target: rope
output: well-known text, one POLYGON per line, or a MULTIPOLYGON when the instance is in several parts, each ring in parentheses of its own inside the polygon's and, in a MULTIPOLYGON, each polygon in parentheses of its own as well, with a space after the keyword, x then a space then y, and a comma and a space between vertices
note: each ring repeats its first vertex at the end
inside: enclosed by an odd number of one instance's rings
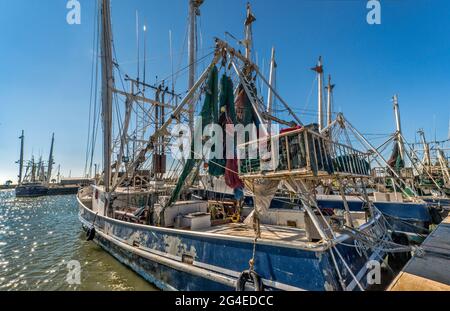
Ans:
POLYGON ((250 271, 254 271, 256 252, 256 246, 258 238, 256 235, 253 244, 253 248, 252 257, 249 261, 249 269, 250 271))
MULTIPOLYGON (((99 25, 98 10, 99 9, 95 8, 95 19, 96 24, 94 27, 94 36, 93 49, 96 45, 96 50, 93 54, 93 66, 95 64, 95 79, 93 78, 94 72, 94 67, 92 67, 91 85, 90 96, 90 111, 92 104, 92 98, 94 95, 94 107, 92 112, 93 114, 92 135, 89 139, 91 128, 90 129, 91 124, 89 120, 88 139, 87 148, 86 152, 85 173, 86 175, 89 171, 89 176, 91 176, 97 135, 98 131, 98 126, 99 122, 100 114, 97 110, 98 102, 98 95, 96 91, 98 84, 98 72, 99 66, 98 57, 96 57, 99 53, 100 44, 99 43, 99 25), (87 170, 87 164, 89 160, 89 170, 87 170)), ((91 117, 91 111, 90 113, 90 119, 91 117)))

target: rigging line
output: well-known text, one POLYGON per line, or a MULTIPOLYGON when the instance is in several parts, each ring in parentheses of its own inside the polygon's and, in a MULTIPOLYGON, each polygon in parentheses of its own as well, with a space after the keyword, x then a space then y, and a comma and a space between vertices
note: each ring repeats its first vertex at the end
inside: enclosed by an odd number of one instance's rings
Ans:
POLYGON ((171 65, 171 72, 172 92, 174 92, 175 86, 174 81, 173 83, 174 73, 173 55, 173 47, 172 34, 172 30, 169 30, 169 49, 171 65))
POLYGON ((392 136, 392 133, 386 134, 388 133, 360 133, 364 136, 380 136, 387 137, 392 136))
POLYGON ((98 129, 100 121, 100 109, 98 106, 98 93, 99 67, 99 57, 98 57, 100 49, 100 20, 97 9, 97 37, 95 47, 96 45, 96 55, 95 62, 96 60, 95 73, 95 83, 93 91, 94 91, 94 102, 93 121, 92 128, 91 147, 90 151, 89 172, 89 176, 91 176, 92 172, 93 163, 93 159, 95 151, 95 147, 97 138, 98 129))
POLYGON ((85 160, 84 175, 88 174, 87 173, 87 170, 89 154, 90 140, 91 120, 93 111, 92 110, 93 100, 94 70, 95 63, 96 57, 95 51, 97 32, 97 26, 98 24, 97 19, 98 13, 98 9, 94 4, 94 22, 93 29, 92 52, 91 73, 90 88, 89 111, 88 131, 87 138, 86 149, 85 160))
MULTIPOLYGON (((174 81, 175 83, 178 78, 179 78, 179 74, 184 71, 188 69, 192 66, 198 64, 203 61, 207 58, 215 53, 215 48, 209 48, 214 50, 213 51, 198 59, 192 64, 188 64, 188 65, 180 69, 174 73, 175 78, 174 81)), ((156 83, 157 84, 159 84, 163 82, 164 81, 170 81, 170 79, 172 75, 169 75, 163 79, 159 79, 156 83)))
MULTIPOLYGON (((159 62, 166 59, 166 56, 159 57, 151 56, 153 57, 148 56, 150 57, 141 57, 139 60, 140 62, 147 61, 149 65, 150 64, 153 62, 159 62)), ((125 60, 127 61, 122 61, 116 64, 121 66, 124 65, 133 65, 137 63, 137 61, 135 60, 125 60)), ((175 52, 171 55, 176 56, 184 56, 188 54, 187 52, 175 52)), ((200 48, 199 51, 202 51, 211 49, 211 47, 207 47, 209 48, 200 48)))
POLYGON ((307 108, 309 105, 312 95, 314 87, 314 86, 317 82, 317 75, 316 75, 312 82, 309 94, 308 94, 306 99, 306 103, 303 110, 307 110, 307 108))
MULTIPOLYGON (((185 33, 182 48, 182 52, 180 55, 177 68, 180 68, 182 63, 182 57, 186 51, 187 42, 189 29, 189 23, 190 21, 188 16, 186 19, 186 22, 185 33)), ((174 84, 175 84, 178 78, 177 74, 175 74, 174 79, 174 84)))

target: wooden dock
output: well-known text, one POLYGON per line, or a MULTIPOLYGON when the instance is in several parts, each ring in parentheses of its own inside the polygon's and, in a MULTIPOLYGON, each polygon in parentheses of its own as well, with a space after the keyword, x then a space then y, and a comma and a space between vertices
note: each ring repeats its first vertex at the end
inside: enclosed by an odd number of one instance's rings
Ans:
POLYGON ((421 257, 415 255, 406 265, 400 274, 396 278, 389 287, 387 291, 450 291, 450 215, 439 225, 435 231, 430 234, 421 246, 426 253, 421 257))

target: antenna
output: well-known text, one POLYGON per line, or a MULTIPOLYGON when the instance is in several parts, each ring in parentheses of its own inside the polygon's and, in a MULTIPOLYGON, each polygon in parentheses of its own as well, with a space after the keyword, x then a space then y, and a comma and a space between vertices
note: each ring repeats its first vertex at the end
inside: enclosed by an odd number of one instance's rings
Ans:
POLYGON ((169 48, 171 64, 171 74, 172 88, 172 92, 174 92, 174 69, 173 54, 172 37, 172 32, 173 31, 169 30, 169 48))
POLYGON ((146 75, 146 70, 147 46, 146 48, 147 42, 147 27, 145 22, 143 27, 144 37, 144 57, 143 80, 143 90, 145 93, 146 75))
MULTIPOLYGON (((140 53, 139 34, 139 14, 137 9, 136 11, 136 39, 137 57, 137 81, 139 81, 140 71, 140 53)), ((139 89, 139 84, 138 87, 139 89)))

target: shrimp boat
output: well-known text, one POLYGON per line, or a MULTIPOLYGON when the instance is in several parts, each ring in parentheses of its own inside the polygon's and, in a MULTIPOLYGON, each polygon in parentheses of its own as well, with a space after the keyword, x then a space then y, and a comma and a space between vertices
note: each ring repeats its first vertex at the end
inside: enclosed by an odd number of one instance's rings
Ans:
MULTIPOLYGON (((395 244, 389 234, 387 221, 367 197, 365 185, 370 176, 368 155, 320 133, 315 125, 305 126, 251 60, 251 25, 255 19, 248 5, 245 26, 244 55, 224 40, 216 39, 211 60, 197 79, 190 79, 188 93, 175 105, 179 96, 163 87, 146 85, 146 89, 155 93, 155 99, 148 99, 143 91, 144 83, 128 78, 130 91, 115 88, 117 60, 113 60, 110 0, 102 0, 99 8, 101 23, 101 40, 103 148, 103 174, 95 185, 81 189, 78 194, 79 218, 89 240, 93 241, 144 278, 164 290, 366 290, 371 284, 368 274, 371 265, 380 263, 391 253, 412 251, 413 247, 395 244), (249 136, 230 150, 234 157, 223 161, 217 158, 195 157, 194 142, 186 148, 190 158, 177 160, 167 149, 178 137, 170 132, 170 127, 178 124, 187 116, 192 127, 195 105, 203 99, 200 116, 204 123, 195 123, 194 139, 200 137, 201 147, 212 134, 204 134, 205 127, 215 121, 224 126, 240 122, 259 125, 263 132, 253 140, 249 136), (192 193, 199 187, 199 176, 218 176, 221 169, 228 186, 233 184, 235 196, 241 198, 240 204, 229 207, 235 216, 232 221, 211 221, 218 202, 205 200, 192 193), (366 207, 360 211, 351 211, 345 203, 343 208, 333 206, 325 211, 318 207, 314 189, 324 180, 344 185, 355 182, 366 207), (266 85, 284 106, 292 121, 287 122, 272 115, 258 95, 255 85, 257 79, 266 85), (155 116, 151 133, 141 139, 136 139, 138 126, 130 135, 131 114, 136 106, 146 110, 144 103, 151 107, 142 118, 151 113, 155 116), (270 211, 269 205, 279 188, 298 197, 302 203, 298 209, 270 211), (124 118, 114 147, 112 136, 112 105, 114 96, 125 96, 124 118), (260 144, 268 146, 269 152, 255 158, 239 158, 236 154, 246 154, 250 147, 260 144), (255 203, 249 214, 244 215, 242 197, 245 192, 250 193, 255 203), (170 157, 178 166, 178 170, 166 170, 166 162, 170 157), (134 154, 126 155, 128 144, 136 144, 134 154), (287 127, 278 133, 274 132, 275 123, 287 127)), ((190 23, 194 25, 203 1, 190 1, 190 23)), ((190 46, 190 59, 195 61, 194 48, 190 46)), ((190 78, 194 76, 192 60, 190 64, 190 78)))
POLYGON ((77 194, 79 187, 78 185, 66 185, 59 183, 60 169, 58 166, 58 171, 57 178, 52 180, 52 173, 54 162, 53 152, 54 148, 54 133, 52 136, 49 158, 47 164, 42 160, 42 157, 36 162, 34 157, 24 165, 24 131, 22 131, 22 135, 20 136, 21 144, 20 158, 18 162, 19 166, 18 185, 15 189, 15 194, 17 198, 29 198, 45 196, 62 195, 73 195, 77 194), (25 174, 23 171, 25 165, 25 174))
POLYGON ((383 205, 390 201, 394 204, 398 203, 405 206, 404 214, 410 212, 411 219, 402 219, 413 226, 407 231, 412 232, 426 231, 430 225, 437 225, 445 218, 448 212, 448 197, 445 192, 445 187, 448 177, 448 164, 441 149, 436 148, 436 165, 431 165, 431 160, 429 144, 427 144, 423 131, 419 132, 422 138, 424 149, 424 157, 423 161, 419 160, 418 153, 411 144, 409 144, 403 135, 401 125, 399 104, 397 94, 393 98, 396 121, 396 132, 385 142, 378 148, 371 147, 379 156, 382 166, 373 168, 372 173, 374 182, 373 188, 383 191, 374 192, 375 199, 383 205), (383 159, 381 155, 383 151, 390 143, 394 144, 392 154, 388 160, 383 159), (408 208, 414 204, 418 206, 414 208, 408 208), (424 185, 423 180, 430 181, 424 185), (405 163, 410 162, 409 168, 405 163))
POLYGON ((450 140, 440 142, 436 141, 431 143, 427 141, 424 130, 419 130, 418 133, 421 138, 421 143, 416 144, 423 148, 416 151, 413 147, 412 150, 417 174, 415 182, 420 191, 423 200, 430 203, 442 206, 448 210, 450 207, 450 168, 447 155, 445 153, 444 144, 450 140), (420 154, 422 154, 422 161, 420 158, 420 154))
POLYGON ((22 131, 22 135, 19 137, 21 141, 21 147, 19 165, 19 178, 18 185, 15 189, 15 193, 16 197, 38 197, 47 195, 48 191, 48 186, 50 182, 53 162, 53 155, 54 135, 53 133, 47 171, 45 172, 44 162, 40 156, 38 163, 35 161, 34 157, 27 163, 25 173, 23 175, 24 161, 24 131, 22 131))
MULTIPOLYGON (((355 128, 342 115, 338 115, 336 120, 328 124, 324 131, 337 135, 344 135, 352 140, 358 141, 361 148, 372 154, 371 165, 378 165, 371 168, 371 178, 368 184, 370 191, 370 199, 383 214, 396 232, 407 236, 410 242, 420 243, 425 235, 429 233, 430 224, 437 224, 441 221, 432 217, 437 213, 436 209, 428 204, 419 197, 412 183, 407 177, 411 170, 404 169, 404 164, 409 154, 406 150, 405 141, 402 134, 398 99, 395 95, 393 100, 396 120, 397 130, 382 146, 376 148, 355 128), (390 142, 394 142, 394 149, 391 157, 388 161, 383 157, 382 152, 390 142), (381 186, 382 182, 385 186, 388 180, 391 187, 381 186)), ((321 195, 318 199, 320 206, 325 208, 333 204, 338 204, 339 198, 331 192, 326 195, 321 195)), ((363 205, 361 200, 350 195, 347 199, 351 210, 359 210, 363 205)), ((335 186, 332 190, 343 191, 335 186)), ((331 83, 326 89, 332 89, 331 83)), ((329 93, 328 98, 332 97, 329 93)))

